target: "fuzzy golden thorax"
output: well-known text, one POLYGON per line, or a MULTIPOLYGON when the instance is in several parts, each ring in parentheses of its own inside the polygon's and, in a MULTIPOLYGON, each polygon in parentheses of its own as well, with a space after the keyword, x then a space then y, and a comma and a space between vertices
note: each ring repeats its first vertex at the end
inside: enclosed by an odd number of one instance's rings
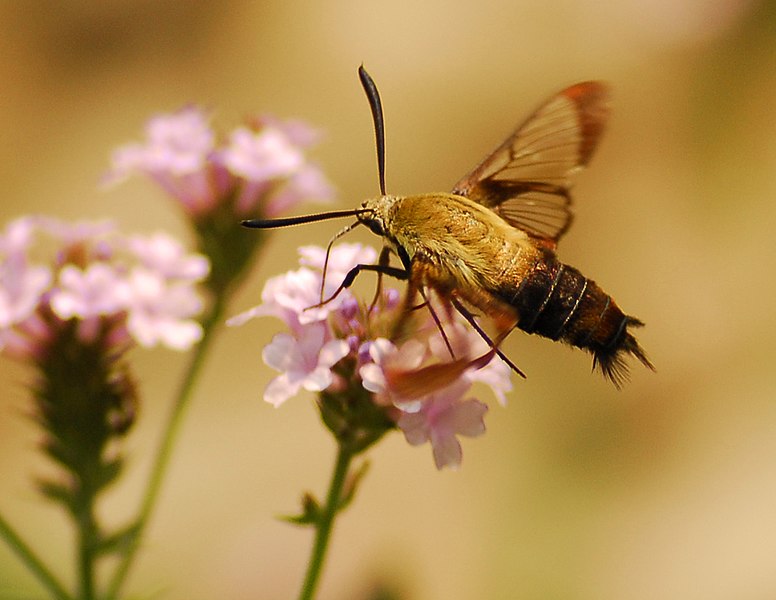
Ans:
POLYGON ((525 233, 511 226, 491 210, 464 197, 445 193, 407 196, 384 196, 363 201, 361 208, 370 211, 358 216, 374 233, 381 235, 403 262, 420 261, 434 265, 440 272, 440 276, 449 280, 456 287, 482 286, 492 289, 506 275, 519 276, 528 268, 533 250, 533 245, 525 233))

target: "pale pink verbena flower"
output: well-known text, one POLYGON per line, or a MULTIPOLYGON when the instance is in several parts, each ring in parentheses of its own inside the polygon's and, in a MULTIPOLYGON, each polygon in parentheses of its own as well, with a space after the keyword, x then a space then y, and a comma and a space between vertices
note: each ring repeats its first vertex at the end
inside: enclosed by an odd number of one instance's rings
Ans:
POLYGON ((320 167, 316 164, 308 162, 291 175, 283 185, 279 187, 265 207, 264 213, 267 218, 273 218, 285 213, 304 200, 313 200, 321 202, 329 202, 335 198, 335 190, 324 174, 320 167))
POLYGON ((31 216, 25 216, 12 221, 6 225, 5 229, 0 237, 0 252, 6 255, 16 252, 26 252, 33 239, 37 222, 35 217, 31 216))
POLYGON ((394 405, 410 412, 417 411, 420 406, 418 399, 405 397, 391 387, 392 374, 404 372, 411 372, 419 368, 428 354, 428 348, 425 343, 415 339, 408 340, 399 348, 389 340, 382 337, 368 343, 368 353, 372 362, 368 362, 360 367, 359 372, 363 387, 374 394, 375 401, 382 405, 394 405))
MULTIPOLYGON (((261 295, 263 303, 231 318, 227 322, 227 326, 238 326, 254 318, 264 316, 273 316, 283 320, 292 332, 297 332, 305 326, 325 319, 331 310, 337 307, 328 305, 318 308, 313 307, 320 302, 320 275, 311 269, 302 268, 271 278, 266 282, 261 295)), ((347 293, 336 302, 339 304, 346 300, 347 293)))
POLYGON ((257 132, 245 127, 239 127, 232 132, 229 138, 229 145, 222 151, 222 160, 225 165, 232 173, 250 181, 261 182, 277 178, 290 176, 301 168, 304 162, 304 156, 299 148, 295 146, 284 132, 277 128, 266 128, 257 132))
POLYGON ((209 271, 209 263, 206 257, 201 255, 188 253, 178 240, 162 232, 158 232, 149 236, 131 235, 127 240, 127 246, 141 262, 145 266, 170 278, 192 281, 201 281, 206 277, 209 271))
MULTIPOLYGON (((476 400, 462 398, 476 380, 489 385, 500 402, 511 385, 508 367, 494 358, 494 351, 452 311, 435 299, 435 310, 442 320, 456 358, 452 358, 427 309, 414 310, 404 328, 412 336, 398 345, 384 336, 393 330, 392 324, 398 317, 399 296, 396 290, 387 289, 369 313, 365 302, 357 300, 349 290, 342 290, 337 299, 318 307, 325 250, 314 246, 299 248, 301 268, 268 280, 262 293, 262 304, 230 320, 231 325, 241 324, 256 316, 275 316, 286 323, 291 333, 277 334, 263 354, 265 362, 280 373, 266 388, 265 400, 277 406, 303 389, 321 392, 319 404, 323 413, 327 414, 326 403, 332 400, 337 420, 342 418, 341 407, 367 401, 388 420, 396 423, 411 444, 431 443, 438 468, 457 467, 462 459, 458 436, 474 436, 484 432, 483 417, 487 406, 476 400)), ((357 264, 372 264, 376 257, 375 250, 344 244, 333 247, 327 265, 325 298, 336 290, 347 273, 357 264)), ((366 425, 357 421, 349 425, 356 431, 375 422, 367 420, 366 425)))
POLYGON ((146 126, 147 144, 142 155, 148 161, 142 166, 154 168, 162 168, 174 174, 187 174, 201 170, 215 146, 215 135, 209 124, 209 117, 198 107, 188 106, 170 115, 160 115, 151 119, 146 126))
POLYGON ((263 127, 279 129, 288 139, 293 144, 304 149, 314 146, 320 141, 321 136, 319 131, 300 119, 280 119, 272 115, 267 114, 261 116, 256 120, 255 129, 260 129, 263 127))
POLYGON ((210 211, 217 202, 220 190, 216 184, 220 179, 214 171, 215 165, 211 159, 215 151, 215 134, 210 126, 208 115, 198 107, 190 106, 173 113, 154 117, 145 125, 146 140, 142 143, 131 143, 117 149, 112 155, 112 169, 106 180, 111 183, 122 180, 134 173, 143 173, 155 180, 160 186, 182 203, 191 214, 197 215, 210 211))
MULTIPOLYGON (((511 369, 500 357, 496 356, 486 364, 466 369, 462 376, 471 382, 481 382, 489 387, 501 405, 506 405, 506 393, 512 390, 511 369)), ((481 336, 459 318, 453 318, 445 323, 445 332, 457 356, 468 356, 474 358, 487 354, 491 349, 481 336)), ((449 360, 449 350, 438 331, 429 337, 428 343, 431 354, 441 360, 449 360)))
MULTIPOLYGON (((331 293, 335 291, 349 271, 358 264, 372 264, 376 261, 377 253, 372 247, 356 243, 341 243, 333 248, 328 260, 326 277, 331 293)), ((325 250, 320 247, 311 245, 298 247, 300 264, 313 268, 319 271, 323 270, 326 254, 325 250)))
POLYGON ((241 181, 235 207, 238 214, 249 214, 254 212, 260 197, 270 191, 268 199, 260 209, 265 217, 274 217, 288 210, 303 200, 330 201, 334 196, 334 190, 317 165, 307 161, 302 149, 314 142, 312 131, 308 126, 303 133, 301 124, 286 126, 282 121, 264 118, 256 122, 251 128, 241 127, 234 130, 229 137, 229 144, 219 153, 219 159, 227 169, 241 181))
POLYGON ((261 294, 262 303, 227 320, 227 326, 239 326, 257 317, 274 316, 284 321, 289 328, 295 331, 300 327, 299 316, 309 304, 305 300, 310 296, 309 291, 318 279, 313 271, 306 269, 300 269, 273 277, 266 281, 261 294))
MULTIPOLYGON (((227 324, 231 326, 241 325, 253 318, 261 316, 274 316, 281 319, 294 331, 305 325, 325 320, 334 311, 353 299, 352 294, 347 290, 343 290, 336 299, 321 306, 315 306, 321 303, 321 284, 325 250, 314 246, 299 247, 300 263, 313 268, 305 267, 268 279, 261 294, 262 304, 252 308, 228 320, 227 324)), ((348 271, 358 263, 368 264, 374 262, 377 254, 373 248, 359 244, 339 244, 332 249, 326 276, 326 283, 323 293, 324 300, 330 298, 337 289, 348 271)))
POLYGON ((134 171, 141 171, 147 173, 165 173, 177 176, 190 175, 204 169, 211 154, 215 149, 215 134, 210 127, 210 117, 197 107, 188 106, 174 113, 156 116, 149 120, 145 128, 145 142, 128 144, 117 149, 113 156, 113 175, 117 177, 127 176, 134 171))
POLYGON ((28 255, 29 248, 33 240, 34 230, 34 220, 27 218, 21 218, 8 224, 0 239, 0 349, 10 327, 22 323, 32 315, 45 291, 50 287, 52 276, 50 266, 31 264, 28 255))
POLYGON ((190 284, 184 281, 172 281, 159 272, 142 267, 134 267, 128 276, 124 301, 127 314, 127 329, 132 336, 141 346, 150 347, 162 344, 174 349, 183 350, 198 342, 202 335, 201 325, 192 318, 202 310, 203 305, 202 300, 193 290, 190 284))
POLYGON ((57 285, 51 292, 49 302, 54 313, 64 321, 76 317, 82 319, 111 314, 123 310, 125 306, 124 297, 125 277, 114 265, 104 262, 96 262, 83 269, 71 264, 65 265, 59 272, 57 285))
MULTIPOLYGON (((13 222, 0 238, 0 321, 2 341, 12 340, 14 354, 20 357, 37 356, 59 329, 72 320, 77 321, 79 340, 89 343, 102 332, 109 343, 125 344, 131 340, 146 346, 162 344, 175 349, 187 349, 201 337, 201 327, 194 317, 203 307, 195 284, 207 274, 207 262, 203 257, 184 253, 173 239, 160 234, 144 238, 140 236, 125 238, 110 225, 77 223, 71 225, 51 218, 28 218, 13 222), (28 247, 17 243, 19 228, 30 225, 29 241, 34 230, 53 236, 56 245, 42 264, 30 264, 27 258, 28 247), (18 246, 14 252, 8 252, 14 245, 18 246)), ((45 256, 45 244, 38 252, 45 256)))
MULTIPOLYGON (((74 318, 78 320, 78 337, 82 342, 91 343, 100 332, 101 317, 111 316, 124 310, 123 291, 126 285, 123 276, 112 264, 105 262, 97 262, 89 265, 85 270, 71 264, 66 264, 59 272, 57 284, 51 291, 48 302, 53 313, 64 322, 74 318)), ((126 336, 122 328, 121 332, 116 331, 116 339, 126 340, 126 336)))
POLYGON ((299 332, 297 336, 282 333, 275 336, 269 345, 265 347, 262 356, 265 364, 283 373, 271 381, 264 392, 264 399, 276 407, 295 395, 303 388, 309 391, 322 391, 329 387, 334 379, 331 368, 349 353, 349 344, 344 340, 331 339, 326 342, 327 334, 325 323, 312 323, 299 332))
POLYGON ((317 133, 299 121, 283 121, 267 117, 254 120, 251 125, 238 127, 228 135, 226 144, 220 143, 210 124, 210 116, 200 108, 191 106, 170 114, 156 116, 146 125, 145 138, 142 142, 128 144, 114 151, 111 170, 106 179, 109 183, 122 180, 131 174, 140 173, 147 175, 181 203, 189 214, 200 218, 229 203, 228 209, 238 218, 258 214, 268 217, 274 216, 304 200, 329 201, 333 196, 333 189, 317 166, 307 160, 305 150, 317 140, 317 133))
MULTIPOLYGON (((328 318, 330 314, 340 311, 336 320, 341 323, 348 323, 355 315, 354 299, 348 290, 343 290, 335 300, 319 307, 323 265, 325 252, 322 248, 306 247, 300 250, 301 262, 306 260, 313 268, 304 267, 270 279, 266 283, 262 292, 262 304, 228 320, 230 326, 240 325, 257 316, 274 316, 284 321, 292 334, 278 334, 263 352, 264 362, 282 373, 270 383, 265 393, 265 400, 277 406, 303 389, 321 391, 329 387, 335 380, 331 368, 351 351, 351 342, 345 339, 336 339, 328 318)), ((351 268, 357 262, 375 260, 375 250, 356 244, 345 244, 332 249, 330 260, 333 270, 326 274, 334 281, 326 285, 325 294, 332 294, 339 285, 343 270, 351 268)))
POLYGON ((41 215, 33 215, 25 218, 32 220, 38 230, 46 233, 58 241, 63 249, 76 247, 80 244, 89 244, 93 255, 106 255, 111 251, 107 241, 110 236, 117 232, 116 225, 111 220, 66 222, 53 217, 41 215), (101 254, 102 247, 107 247, 106 251, 101 254))
POLYGON ((419 445, 430 441, 437 469, 460 466, 462 451, 457 435, 473 437, 484 432, 483 416, 487 409, 486 405, 474 399, 461 400, 461 396, 471 387, 473 368, 463 369, 449 362, 450 368, 438 362, 424 370, 420 365, 434 354, 428 345, 414 339, 407 341, 399 348, 386 339, 377 339, 369 345, 369 354, 373 362, 364 364, 359 370, 363 386, 374 394, 374 401, 383 405, 391 404, 401 411, 396 418, 397 426, 403 431, 408 442, 412 445, 419 445), (414 393, 407 394, 408 389, 414 393))
POLYGON ((456 468, 462 463, 462 448, 456 436, 474 437, 486 432, 483 418, 488 406, 474 399, 462 399, 468 388, 467 382, 458 379, 448 387, 435 392, 423 400, 419 410, 415 412, 403 412, 397 421, 397 425, 403 432, 407 441, 412 445, 418 445, 428 442, 432 445, 434 460, 438 469, 449 467, 456 468))
POLYGON ((511 380, 511 368, 502 360, 497 356, 480 368, 476 369, 472 368, 465 371, 464 375, 470 382, 479 382, 488 386, 496 397, 498 402, 504 407, 507 403, 506 394, 512 390, 513 386, 511 380))

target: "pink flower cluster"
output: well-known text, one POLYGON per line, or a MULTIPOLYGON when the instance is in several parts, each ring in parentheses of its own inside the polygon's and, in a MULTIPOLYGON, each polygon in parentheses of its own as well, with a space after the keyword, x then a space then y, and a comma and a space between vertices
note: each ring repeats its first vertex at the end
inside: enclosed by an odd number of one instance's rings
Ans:
POLYGON ((417 310, 410 337, 399 344, 389 339, 395 321, 400 317, 399 294, 396 289, 385 289, 372 312, 348 290, 344 290, 333 300, 321 304, 321 297, 330 298, 349 271, 357 264, 374 263, 377 254, 372 248, 354 244, 339 244, 332 249, 321 295, 322 274, 325 252, 322 248, 311 246, 299 248, 301 268, 268 280, 262 292, 262 304, 230 320, 227 324, 238 325, 258 316, 274 316, 284 321, 290 331, 277 334, 263 352, 264 363, 281 373, 266 388, 263 399, 277 407, 303 389, 313 392, 347 390, 347 377, 359 380, 373 403, 383 408, 413 446, 430 441, 437 468, 459 466, 463 455, 457 436, 477 436, 485 431, 483 418, 488 406, 467 396, 472 384, 478 381, 487 384, 502 404, 511 387, 509 367, 496 357, 483 366, 470 359, 488 355, 488 345, 459 318, 452 316, 443 323, 457 360, 452 360, 448 348, 427 310, 417 310))
POLYGON ((202 334, 201 326, 193 317, 201 311, 203 304, 195 286, 208 275, 209 263, 204 256, 187 253, 178 241, 162 233, 146 236, 124 236, 110 223, 66 223, 46 217, 22 217, 10 223, 0 235, 0 351, 19 357, 39 357, 60 325, 73 319, 78 321, 78 336, 87 343, 108 329, 111 346, 122 347, 133 342, 146 347, 164 345, 177 350, 186 349, 198 341, 202 334))
POLYGON ((144 142, 125 145, 114 152, 111 171, 107 178, 108 183, 119 181, 134 173, 141 173, 150 177, 182 204, 187 212, 193 216, 207 215, 228 198, 233 204, 235 213, 239 218, 254 214, 261 202, 261 215, 272 218, 303 200, 327 201, 333 197, 333 189, 318 166, 306 159, 305 150, 318 141, 317 133, 299 120, 281 121, 271 117, 263 117, 232 131, 225 142, 220 142, 210 124, 210 116, 200 108, 191 105, 173 113, 156 116, 146 124, 144 142))

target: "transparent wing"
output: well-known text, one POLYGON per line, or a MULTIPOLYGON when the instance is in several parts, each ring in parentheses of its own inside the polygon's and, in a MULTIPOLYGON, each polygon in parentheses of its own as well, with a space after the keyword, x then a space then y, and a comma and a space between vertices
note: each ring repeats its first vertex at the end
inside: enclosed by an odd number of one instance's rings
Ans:
POLYGON ((572 218, 570 190, 575 177, 588 163, 597 145, 609 114, 607 86, 600 82, 591 81, 576 84, 558 93, 543 104, 509 137, 474 169, 455 185, 453 193, 467 197, 493 210, 512 225, 554 246, 571 224, 572 218))

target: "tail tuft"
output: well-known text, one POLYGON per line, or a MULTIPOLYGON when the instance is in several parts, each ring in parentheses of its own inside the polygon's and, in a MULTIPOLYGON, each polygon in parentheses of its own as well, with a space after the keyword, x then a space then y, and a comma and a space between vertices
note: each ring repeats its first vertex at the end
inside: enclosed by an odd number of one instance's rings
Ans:
POLYGON ((619 389, 628 380, 629 368, 625 359, 627 355, 632 355, 648 368, 655 372, 655 368, 649 360, 644 351, 639 345, 634 336, 628 331, 628 327, 641 327, 644 323, 633 317, 626 317, 625 323, 621 333, 614 341, 606 346, 592 345, 590 349, 594 355, 593 362, 593 369, 597 369, 619 389))

